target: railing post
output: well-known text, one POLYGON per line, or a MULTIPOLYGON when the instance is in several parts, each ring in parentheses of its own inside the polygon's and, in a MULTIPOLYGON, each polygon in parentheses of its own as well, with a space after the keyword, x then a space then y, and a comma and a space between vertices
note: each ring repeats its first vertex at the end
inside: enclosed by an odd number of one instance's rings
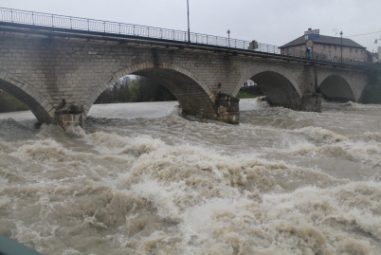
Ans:
POLYGON ((73 29, 72 24, 72 17, 70 17, 70 29, 73 29))
POLYGON ((147 30, 148 38, 150 38, 150 27, 147 27, 147 30))
POLYGON ((121 34, 121 23, 118 23, 119 30, 119 34, 121 34))
POLYGON ((32 25, 35 25, 34 16, 34 12, 32 12, 32 25))
POLYGON ((52 13, 51 18, 51 23, 53 29, 54 27, 54 17, 52 13))
POLYGON ((89 20, 90 19, 86 19, 87 21, 87 30, 90 31, 89 20))
POLYGON ((135 35, 135 25, 133 25, 133 35, 135 35))
POLYGON ((11 22, 14 23, 13 12, 12 8, 11 11, 11 22))
POLYGON ((163 39, 163 31, 161 27, 160 30, 160 38, 163 39))
POLYGON ((104 20, 103 23, 103 32, 106 33, 106 24, 104 20))

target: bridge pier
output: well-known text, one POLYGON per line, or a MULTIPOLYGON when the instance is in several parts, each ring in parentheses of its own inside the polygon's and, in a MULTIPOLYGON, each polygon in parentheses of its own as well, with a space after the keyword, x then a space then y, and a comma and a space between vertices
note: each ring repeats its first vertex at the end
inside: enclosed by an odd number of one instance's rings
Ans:
POLYGON ((225 122, 231 124, 239 124, 239 115, 240 117, 239 108, 239 99, 235 97, 222 93, 218 93, 217 95, 216 102, 217 120, 225 122))
POLYGON ((84 126, 85 115, 84 110, 82 106, 72 105, 74 104, 66 105, 66 103, 64 99, 58 108, 55 113, 55 120, 56 124, 63 128, 65 131, 68 127, 73 126, 84 126))
POLYGON ((65 130, 69 127, 72 126, 78 126, 78 125, 82 127, 84 126, 84 118, 83 114, 64 113, 56 113, 56 123, 65 130))
POLYGON ((302 111, 315 112, 321 112, 322 97, 321 94, 317 93, 309 93, 311 94, 307 94, 303 95, 301 102, 301 109, 302 111))

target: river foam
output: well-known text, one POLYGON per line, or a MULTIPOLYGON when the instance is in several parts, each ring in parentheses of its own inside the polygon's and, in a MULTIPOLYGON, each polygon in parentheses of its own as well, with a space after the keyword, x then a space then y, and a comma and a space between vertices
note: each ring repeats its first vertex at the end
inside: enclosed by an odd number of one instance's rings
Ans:
POLYGON ((381 145, 379 129, 381 107, 352 104, 328 104, 324 113, 301 113, 281 108, 269 108, 265 103, 247 100, 239 127, 213 122, 203 122, 187 120, 178 115, 173 102, 157 107, 166 114, 149 113, 149 118, 118 118, 116 113, 127 110, 129 105, 112 105, 108 118, 104 117, 109 108, 97 109, 103 116, 91 116, 85 129, 76 129, 68 133, 53 126, 44 126, 39 130, 34 130, 32 121, 24 118, 12 120, 4 118, 0 122, 0 233, 35 248, 43 254, 75 255, 82 254, 218 254, 241 255, 262 254, 376 255, 381 253, 381 145))

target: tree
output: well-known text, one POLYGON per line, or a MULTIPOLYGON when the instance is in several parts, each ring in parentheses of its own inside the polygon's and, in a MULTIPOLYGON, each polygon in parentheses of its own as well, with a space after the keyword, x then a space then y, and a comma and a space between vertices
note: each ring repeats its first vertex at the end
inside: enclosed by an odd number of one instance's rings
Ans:
POLYGON ((118 81, 110 87, 105 90, 98 98, 95 103, 107 103, 130 102, 158 101, 164 101, 175 100, 175 98, 165 87, 154 81, 140 76, 126 76, 118 81))

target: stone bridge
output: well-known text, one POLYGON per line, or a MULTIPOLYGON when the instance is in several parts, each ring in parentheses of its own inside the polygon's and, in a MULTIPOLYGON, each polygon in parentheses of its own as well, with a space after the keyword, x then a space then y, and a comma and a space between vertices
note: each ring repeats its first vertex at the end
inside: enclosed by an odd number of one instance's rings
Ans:
POLYGON ((113 35, 88 31, 88 32, 0 22, 0 89, 10 93, 27 104, 40 123, 60 122, 62 116, 69 115, 75 121, 83 121, 92 105, 101 93, 118 79, 131 74, 140 75, 157 81, 168 89, 178 100, 184 114, 192 115, 203 118, 220 120, 231 123, 239 123, 239 101, 235 98, 246 80, 250 79, 259 84, 272 105, 288 107, 297 110, 305 110, 320 111, 320 100, 319 93, 328 98, 358 101, 367 83, 367 76, 364 70, 358 67, 319 62, 310 62, 305 59, 295 58, 243 49, 221 47, 191 43, 113 35))

